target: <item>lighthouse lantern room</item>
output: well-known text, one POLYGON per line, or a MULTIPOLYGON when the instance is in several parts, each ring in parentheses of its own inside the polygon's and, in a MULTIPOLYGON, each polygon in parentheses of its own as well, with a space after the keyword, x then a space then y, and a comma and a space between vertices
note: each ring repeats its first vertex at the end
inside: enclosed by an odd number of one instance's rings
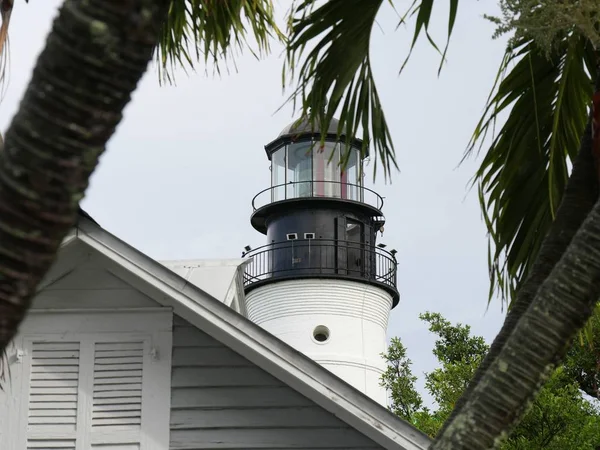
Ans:
POLYGON ((386 332, 390 311, 399 301, 396 279, 397 264, 394 251, 386 251, 383 244, 376 245, 377 232, 384 230, 383 198, 363 185, 363 162, 367 155, 360 140, 353 139, 348 149, 345 136, 337 137, 338 122, 332 119, 323 144, 320 129, 315 130, 305 121, 297 121, 285 128, 275 140, 265 146, 271 165, 271 186, 253 197, 251 223, 255 229, 267 236, 267 245, 245 252, 245 258, 251 258, 245 272, 246 310, 250 319, 380 403, 386 404, 386 394, 378 381, 386 366, 381 356, 386 348, 386 332))

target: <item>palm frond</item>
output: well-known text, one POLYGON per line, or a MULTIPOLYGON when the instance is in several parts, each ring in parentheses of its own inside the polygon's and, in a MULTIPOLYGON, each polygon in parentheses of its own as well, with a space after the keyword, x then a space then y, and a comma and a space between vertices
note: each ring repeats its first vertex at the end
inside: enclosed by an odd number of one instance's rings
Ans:
POLYGON ((429 32, 429 28, 434 2, 434 0, 413 0, 413 2, 402 17, 400 21, 399 26, 406 23, 406 18, 410 16, 417 15, 414 34, 409 53, 402 65, 400 72, 404 69, 409 60, 416 43, 420 35, 421 31, 424 31, 428 40, 434 49, 436 49, 441 55, 441 59, 438 71, 439 76, 445 61, 450 39, 454 26, 458 9, 458 0, 450 0, 450 4, 448 24, 448 30, 446 43, 443 52, 440 52, 438 47, 429 32))
POLYGON ((11 16, 14 4, 12 0, 0 0, 0 17, 2 21, 0 28, 0 97, 2 97, 6 82, 6 78, 8 70, 9 54, 9 35, 8 35, 11 16))
MULTIPOLYGON (((363 152, 371 144, 376 160, 381 160, 385 179, 390 176, 392 167, 397 168, 394 147, 373 76, 369 54, 370 41, 377 14, 385 0, 374 0, 367 2, 360 0, 330 0, 318 7, 313 0, 299 0, 292 8, 289 24, 289 39, 286 63, 284 67, 284 85, 288 83, 296 86, 290 98, 295 107, 300 104, 301 118, 307 118, 313 129, 317 129, 316 123, 321 125, 323 140, 334 114, 339 114, 338 136, 345 136, 347 147, 362 127, 363 152)), ((411 50, 423 30, 432 44, 437 48, 429 34, 428 29, 433 7, 433 0, 414 0, 405 15, 401 16, 400 23, 404 23, 408 15, 417 15, 411 50)), ((458 0, 451 0, 448 35, 453 30, 458 0)), ((374 163, 374 177, 378 165, 374 163)))
POLYGON ((171 0, 169 11, 155 55, 158 63, 161 81, 172 82, 175 67, 194 68, 197 61, 214 64, 216 71, 220 72, 220 63, 231 60, 235 51, 250 50, 257 58, 270 51, 270 39, 275 38, 284 41, 284 35, 279 29, 275 21, 272 0, 171 0))
POLYGON ((576 156, 588 115, 588 109, 593 87, 590 73, 594 73, 594 51, 588 41, 576 34, 571 34, 558 44, 554 53, 547 57, 533 41, 523 39, 507 50, 499 71, 499 77, 467 150, 467 155, 485 143, 488 133, 494 133, 495 122, 508 112, 506 122, 492 139, 473 181, 478 185, 481 208, 488 231, 492 252, 489 259, 490 287, 490 299, 498 292, 507 303, 527 276, 550 226, 562 196, 568 177, 568 162, 576 156))
POLYGON ((594 333, 595 329, 600 326, 600 302, 596 306, 593 316, 589 319, 581 330, 578 334, 578 338, 580 346, 587 346, 593 350, 599 350, 594 348, 594 333))
POLYGON ((8 39, 8 32, 13 6, 12 0, 0 0, 0 14, 2 22, 0 26, 0 83, 4 82, 6 71, 6 66, 9 42, 8 39))

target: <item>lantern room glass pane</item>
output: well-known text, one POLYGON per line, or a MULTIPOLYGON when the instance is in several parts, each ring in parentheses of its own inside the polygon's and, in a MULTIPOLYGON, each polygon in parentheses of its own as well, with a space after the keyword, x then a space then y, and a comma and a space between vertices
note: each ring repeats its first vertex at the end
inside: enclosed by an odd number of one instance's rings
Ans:
POLYGON ((325 142, 323 146, 318 142, 314 146, 313 168, 314 174, 313 195, 320 197, 340 197, 341 193, 340 185, 341 181, 340 166, 340 153, 338 144, 331 142, 325 142))
POLYGON ((272 176, 272 201, 279 201, 285 199, 285 160, 286 148, 284 146, 272 154, 271 174, 272 176))
MULTIPOLYGON (((355 148, 350 148, 348 152, 345 168, 341 173, 342 188, 342 198, 355 201, 361 201, 361 181, 360 177, 361 165, 360 151, 355 148)), ((342 161, 345 156, 346 149, 343 144, 341 147, 342 161)))
POLYGON ((312 167, 312 141, 307 141, 288 145, 287 172, 287 198, 307 197, 311 196, 311 187, 313 178, 312 167))

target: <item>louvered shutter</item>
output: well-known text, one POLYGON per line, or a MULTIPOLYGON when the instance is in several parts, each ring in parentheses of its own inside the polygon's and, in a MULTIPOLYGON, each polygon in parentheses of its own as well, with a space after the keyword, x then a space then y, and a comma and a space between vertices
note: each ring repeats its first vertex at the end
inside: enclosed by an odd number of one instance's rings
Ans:
POLYGON ((9 355, 15 354, 12 343, 8 345, 4 354, 0 354, 0 358, 2 366, 0 369, 0 385, 3 387, 0 390, 0 449, 4 449, 8 447, 9 436, 8 436, 10 429, 9 419, 11 418, 11 411, 9 411, 9 406, 11 402, 10 397, 12 377, 9 376, 9 355))
POLYGON ((9 415, 8 408, 8 404, 9 400, 5 389, 0 389, 0 448, 6 448, 6 443, 8 440, 7 436, 8 426, 8 419, 9 415), (4 444, 4 447, 2 445, 4 444))
POLYGON ((121 445, 128 449, 136 449, 140 448, 142 438, 141 433, 144 368, 144 353, 145 341, 132 341, 126 342, 117 341, 113 342, 98 342, 94 344, 93 390, 91 418, 91 445, 107 443, 108 438, 113 445, 121 445))
POLYGON ((46 449, 76 450, 80 373, 80 342, 39 342, 33 341, 30 346, 29 383, 29 395, 27 401, 27 450, 46 449))
MULTIPOLYGON (((49 332, 30 334, 25 332, 14 341, 22 358, 11 364, 11 376, 15 376, 16 407, 7 413, 15 417, 13 438, 0 440, 0 450, 163 450, 168 447, 169 431, 170 368, 171 348, 170 312, 166 314, 161 312, 150 316, 138 328, 147 327, 149 332, 115 332, 116 325, 124 326, 109 318, 99 323, 92 323, 87 319, 64 323, 62 329, 78 331, 49 332), (90 332, 81 332, 88 327, 90 332)), ((57 326, 41 321, 30 328, 55 330, 57 326)))

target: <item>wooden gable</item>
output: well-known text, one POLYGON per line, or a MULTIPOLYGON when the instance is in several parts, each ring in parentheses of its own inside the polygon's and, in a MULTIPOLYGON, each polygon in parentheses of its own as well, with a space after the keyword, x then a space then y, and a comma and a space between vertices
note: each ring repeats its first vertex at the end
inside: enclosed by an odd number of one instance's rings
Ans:
POLYGON ((0 391, 0 448, 11 450, 93 450, 342 449, 367 449, 424 450, 429 444, 429 439, 322 368, 172 272, 93 224, 82 224, 62 249, 57 261, 43 283, 27 321, 38 320, 21 334, 9 350, 7 364, 13 372, 5 392, 0 391), (34 388, 53 389, 60 398, 51 398, 52 393, 39 391, 59 413, 51 416, 32 393, 34 388), (43 365, 39 352, 64 352, 64 364, 43 365), (166 328, 148 318, 154 315, 174 317, 166 328), (122 350, 123 368, 109 360, 122 350), (45 442, 37 426, 46 426, 45 442), (77 315, 79 323, 64 320, 77 315), (151 337, 154 329, 163 338, 151 337), (141 370, 139 349, 143 348, 141 370), (115 348, 124 343, 130 348, 115 348), (139 405, 140 377, 142 396, 139 405))

